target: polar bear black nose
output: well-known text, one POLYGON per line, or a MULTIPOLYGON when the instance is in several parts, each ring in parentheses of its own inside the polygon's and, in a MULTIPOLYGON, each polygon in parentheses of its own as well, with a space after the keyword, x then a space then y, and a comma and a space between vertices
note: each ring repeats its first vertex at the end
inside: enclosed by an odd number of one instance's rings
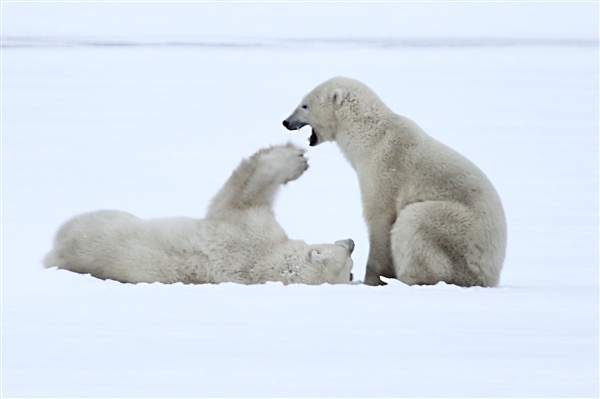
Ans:
POLYGON ((292 115, 291 117, 283 121, 283 126, 289 130, 297 130, 307 125, 307 123, 297 120, 293 119, 292 115))

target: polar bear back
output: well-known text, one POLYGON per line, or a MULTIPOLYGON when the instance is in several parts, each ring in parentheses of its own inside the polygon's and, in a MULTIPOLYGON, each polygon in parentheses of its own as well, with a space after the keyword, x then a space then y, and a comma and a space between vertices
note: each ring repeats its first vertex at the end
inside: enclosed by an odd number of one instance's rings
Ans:
MULTIPOLYGON (((59 265, 64 268, 81 273, 89 273, 99 278, 110 279, 133 283, 158 281, 171 282, 179 281, 185 273, 186 262, 181 262, 175 266, 172 262, 172 255, 188 260, 190 264, 204 263, 208 255, 195 243, 204 242, 203 238, 209 236, 209 228, 201 221, 184 217, 144 220, 123 211, 105 210, 83 214, 75 217, 63 225, 56 235, 54 249, 46 256, 44 263, 47 267, 59 265)), ((201 281, 207 276, 194 276, 201 281)))

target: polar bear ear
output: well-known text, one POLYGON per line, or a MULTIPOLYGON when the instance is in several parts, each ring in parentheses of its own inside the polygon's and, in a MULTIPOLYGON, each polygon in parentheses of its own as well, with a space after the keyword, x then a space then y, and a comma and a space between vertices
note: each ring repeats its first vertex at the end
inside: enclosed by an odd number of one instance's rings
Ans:
POLYGON ((338 87, 334 89, 333 90, 331 94, 331 98, 334 105, 341 106, 343 103, 345 99, 347 94, 346 91, 342 88, 338 87))

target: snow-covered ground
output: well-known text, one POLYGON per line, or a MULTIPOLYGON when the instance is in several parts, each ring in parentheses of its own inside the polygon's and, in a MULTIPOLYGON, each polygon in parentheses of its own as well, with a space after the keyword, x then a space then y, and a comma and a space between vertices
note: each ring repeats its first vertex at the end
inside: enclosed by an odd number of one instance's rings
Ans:
MULTIPOLYGON (((344 4, 227 4, 3 3, 2 70, 2 397, 599 397, 598 294, 598 4, 344 4), (73 214, 103 208, 122 209, 145 218, 180 215, 202 217, 210 199, 240 160, 261 147, 290 140, 306 146, 307 131, 288 133, 281 124, 308 90, 335 74, 358 78, 373 88, 392 109, 417 121, 427 132, 466 155, 486 172, 503 198, 509 226, 509 246, 500 287, 488 289, 449 286, 409 287, 392 280, 388 286, 281 286, 122 284, 40 266, 59 225, 73 214)), ((309 149, 310 170, 281 191, 275 212, 290 237, 313 243, 352 237, 356 242, 354 276, 364 276, 368 244, 355 174, 332 143, 309 149)))

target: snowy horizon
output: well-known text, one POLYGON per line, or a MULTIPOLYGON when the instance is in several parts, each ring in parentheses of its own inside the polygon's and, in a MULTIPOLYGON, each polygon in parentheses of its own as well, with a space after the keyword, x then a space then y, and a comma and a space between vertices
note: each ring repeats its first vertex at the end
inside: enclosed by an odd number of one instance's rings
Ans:
POLYGON ((472 38, 466 37, 425 37, 403 38, 386 37, 372 38, 344 38, 316 37, 307 39, 258 37, 254 38, 244 37, 184 37, 173 39, 141 38, 71 37, 67 36, 45 37, 7 36, 3 38, 2 47, 9 49, 36 47, 100 47, 104 46, 135 47, 205 47, 214 48, 221 47, 256 48, 260 49, 269 48, 309 48, 317 46, 324 48, 332 48, 349 47, 390 49, 397 48, 447 48, 480 47, 564 46, 573 47, 596 47, 599 43, 597 39, 587 38, 513 38, 491 37, 472 38))
POLYGON ((99 37, 158 38, 193 37, 226 38, 287 38, 294 39, 335 38, 357 39, 398 38, 404 39, 425 38, 465 38, 598 40, 598 3, 501 3, 374 3, 354 2, 332 3, 257 2, 189 3, 146 3, 142 2, 106 3, 89 3, 84 1, 73 3, 3 3, 2 33, 4 37, 99 37))

